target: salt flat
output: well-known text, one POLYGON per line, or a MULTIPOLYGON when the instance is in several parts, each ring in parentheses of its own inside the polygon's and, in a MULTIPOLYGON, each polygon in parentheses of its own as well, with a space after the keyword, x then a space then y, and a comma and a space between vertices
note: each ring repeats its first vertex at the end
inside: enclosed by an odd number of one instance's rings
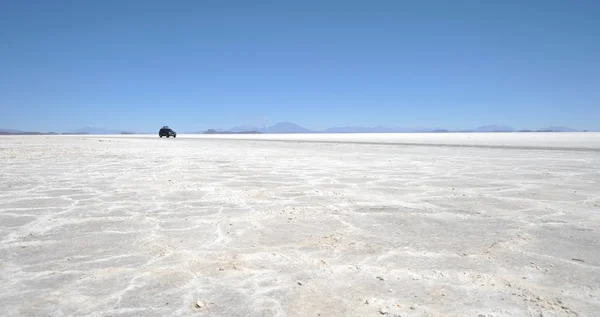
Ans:
POLYGON ((455 316, 598 316, 600 303, 600 135, 596 133, 493 134, 309 135, 181 135, 176 139, 160 139, 156 136, 0 136, 0 316, 455 316))

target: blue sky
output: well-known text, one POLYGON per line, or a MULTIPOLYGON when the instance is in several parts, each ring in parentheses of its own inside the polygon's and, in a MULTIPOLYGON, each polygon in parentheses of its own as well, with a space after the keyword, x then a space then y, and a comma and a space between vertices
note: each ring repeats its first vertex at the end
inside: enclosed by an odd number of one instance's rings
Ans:
POLYGON ((583 129, 600 129, 600 1, 457 1, 123 1, 5 0, 0 3, 0 127, 44 131, 62 131, 89 126, 152 132, 167 124, 182 132, 289 120, 309 128, 352 125, 418 126, 452 128, 469 128, 491 123, 511 125, 516 128, 539 128, 558 124, 583 129))

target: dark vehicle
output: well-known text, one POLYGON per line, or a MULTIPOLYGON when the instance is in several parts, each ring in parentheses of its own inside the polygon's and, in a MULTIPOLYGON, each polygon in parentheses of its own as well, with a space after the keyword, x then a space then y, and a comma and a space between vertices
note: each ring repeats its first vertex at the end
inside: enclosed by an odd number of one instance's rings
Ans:
POLYGON ((159 138, 166 137, 168 138, 172 136, 174 138, 177 136, 176 132, 167 126, 163 126, 159 131, 159 138))

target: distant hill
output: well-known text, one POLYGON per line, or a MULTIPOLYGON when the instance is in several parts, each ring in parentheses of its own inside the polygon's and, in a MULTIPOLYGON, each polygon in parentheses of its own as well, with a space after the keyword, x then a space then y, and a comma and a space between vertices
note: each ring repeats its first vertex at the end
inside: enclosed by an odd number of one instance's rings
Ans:
POLYGON ((326 133, 399 133, 422 132, 431 132, 435 129, 431 129, 419 127, 391 127, 377 126, 373 127, 353 126, 348 126, 344 127, 338 127, 328 128, 319 132, 326 133))
POLYGON ((579 130, 573 129, 568 127, 560 126, 553 126, 551 127, 540 129, 537 131, 544 132, 579 132, 579 130))
POLYGON ((509 126, 491 125, 484 125, 486 126, 481 126, 475 129, 474 132, 513 132, 516 130, 515 129, 509 126))
POLYGON ((23 132, 23 131, 15 129, 1 128, 0 127, 0 132, 7 133, 11 133, 9 134, 15 133, 19 133, 23 132))
POLYGON ((217 132, 224 133, 222 132, 239 133, 272 133, 276 134, 281 133, 309 133, 314 132, 310 130, 293 123, 289 122, 281 122, 265 128, 260 128, 253 126, 247 125, 237 126, 225 131, 221 131, 215 130, 217 132))
POLYGON ((232 132, 230 131, 220 131, 213 129, 209 129, 202 133, 205 134, 260 134, 263 132, 253 130, 249 131, 232 132))
POLYGON ((218 131, 214 129, 209 129, 205 131, 204 130, 203 134, 231 134, 234 132, 222 131, 218 131))
POLYGON ((60 133, 50 132, 46 132, 46 133, 34 131, 26 131, 11 129, 0 129, 0 135, 56 135, 60 133))
MULTIPOLYGON (((258 127, 246 125, 241 125, 243 126, 237 126, 232 128, 226 131, 229 132, 236 133, 240 132, 249 131, 259 131, 263 129, 258 128, 258 127)), ((223 132, 225 131, 220 131, 223 132)), ((217 129, 216 131, 218 131, 217 129)))
POLYGON ((328 128, 324 130, 320 131, 323 133, 372 133, 373 129, 368 127, 352 126, 347 126, 343 127, 336 127, 328 128))

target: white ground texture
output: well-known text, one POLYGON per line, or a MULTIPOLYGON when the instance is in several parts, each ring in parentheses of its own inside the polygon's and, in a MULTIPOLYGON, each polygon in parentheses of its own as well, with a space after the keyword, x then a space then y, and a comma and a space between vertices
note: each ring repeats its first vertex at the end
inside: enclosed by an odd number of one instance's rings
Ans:
POLYGON ((0 136, 0 316, 403 316, 494 316, 600 316, 600 134, 591 133, 314 135, 180 135, 175 139, 161 139, 156 136, 0 136))

